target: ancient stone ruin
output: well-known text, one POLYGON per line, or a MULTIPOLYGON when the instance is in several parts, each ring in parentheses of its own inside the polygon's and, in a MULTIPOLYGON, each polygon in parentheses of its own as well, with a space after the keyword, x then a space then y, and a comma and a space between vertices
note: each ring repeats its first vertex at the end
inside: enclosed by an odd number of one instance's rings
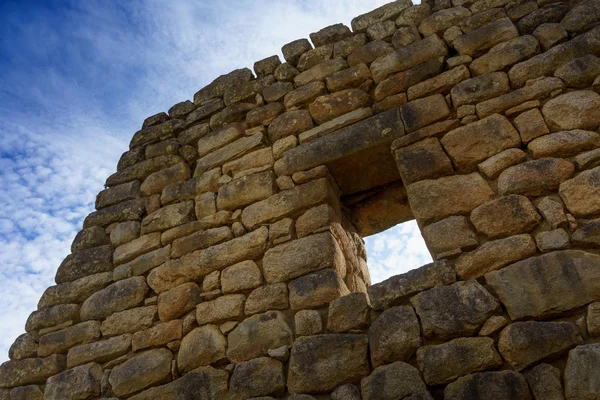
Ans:
POLYGON ((254 73, 243 68, 222 76, 184 102, 145 120, 102 191, 56 275, 56 284, 45 291, 0 371, 0 400, 160 399, 505 400, 600 400, 600 57, 600 0, 437 0, 419 5, 399 0, 353 19, 352 30, 340 23, 323 29, 282 47, 285 64, 276 55, 254 63, 254 73), (362 238, 415 217, 435 262, 371 286, 362 238))

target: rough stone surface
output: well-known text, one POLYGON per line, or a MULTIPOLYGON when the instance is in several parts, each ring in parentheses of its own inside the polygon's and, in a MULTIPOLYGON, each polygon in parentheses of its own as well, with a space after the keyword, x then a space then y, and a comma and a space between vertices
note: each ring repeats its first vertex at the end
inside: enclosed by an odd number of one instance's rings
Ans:
POLYGON ((388 400, 408 398, 407 396, 425 391, 426 387, 420 376, 419 371, 414 367, 404 362, 398 361, 398 362, 376 368, 369 376, 361 380, 361 390, 363 400, 388 400), (403 379, 397 379, 400 375, 403 379))
POLYGON ((231 399, 244 399, 261 396, 275 394, 280 394, 284 392, 286 380, 284 375, 283 364, 279 361, 266 357, 263 357, 236 364, 231 377, 230 386, 231 399))
POLYGON ((532 400, 527 382, 522 375, 513 371, 500 371, 498 372, 483 372, 465 376, 449 384, 444 391, 444 399, 449 400, 469 400, 475 398, 479 400, 532 400))
POLYGON ((67 355, 67 366, 70 368, 91 362, 103 363, 119 357, 127 353, 131 348, 131 334, 125 334, 102 341, 77 346, 70 349, 67 355))
POLYGON ((466 217, 462 216, 454 216, 442 220, 427 226, 422 231, 423 237, 428 247, 432 253, 438 257, 442 257, 446 255, 456 254, 465 250, 469 250, 478 246, 478 240, 475 232, 471 227, 466 217))
POLYGON ((539 364, 533 368, 527 377, 534 399, 563 400, 565 399, 561 381, 561 370, 548 364, 539 364))
POLYGON ((148 290, 144 276, 131 278, 116 282, 89 297, 83 304, 81 308, 81 320, 102 319, 116 312, 131 308, 136 306, 143 302, 144 297, 148 290))
POLYGON ((369 314, 370 308, 368 303, 368 299, 365 293, 355 292, 334 300, 329 305, 327 324, 327 330, 334 332, 343 332, 358 328, 366 324, 369 320, 369 314))
POLYGON ((327 304, 331 301, 339 297, 349 294, 348 288, 338 272, 333 269, 324 269, 296 279, 292 281, 288 284, 290 296, 290 305, 292 310, 298 310, 308 308, 316 308, 327 304))
POLYGON ((583 172, 574 178, 561 184, 559 190, 560 195, 567 208, 573 215, 582 217, 597 214, 600 210, 600 166, 583 172))
POLYGON ((509 195, 497 199, 482 205, 473 210, 470 216, 470 220, 478 231, 488 237, 495 238, 510 236, 530 231, 540 222, 541 218, 532 204, 526 197, 517 195, 509 195))
POLYGON ((577 347, 569 352, 564 378, 565 382, 565 391, 567 400, 584 399, 592 399, 597 398, 600 394, 600 382, 596 372, 600 363, 600 344, 590 344, 577 347))
POLYGON ((65 369, 66 365, 65 357, 61 355, 52 355, 44 358, 29 358, 21 360, 10 360, 0 365, 0 388, 8 388, 36 383, 43 383, 46 379, 59 373, 65 369))
POLYGON ((574 167, 572 163, 564 159, 550 158, 543 158, 538 160, 530 161, 510 167, 503 171, 498 178, 498 190, 501 195, 514 194, 518 194, 528 196, 541 194, 546 190, 555 190, 565 181, 573 175, 574 167))
POLYGON ((225 358, 227 349, 227 340, 216 325, 206 325, 193 330, 184 337, 181 343, 177 359, 178 367, 181 373, 188 372, 202 366, 210 365, 225 358))
POLYGON ((600 124, 600 116, 595 112, 600 106, 600 95, 592 91, 577 91, 564 94, 551 100, 542 107, 542 113, 551 131, 577 129, 592 130, 596 130, 600 124))
POLYGON ((372 365, 376 367, 385 363, 408 360, 422 344, 421 333, 418 319, 412 307, 406 306, 396 306, 388 309, 381 314, 371 325, 368 332, 372 365))
POLYGON ((125 396, 157 384, 163 383, 169 380, 171 376, 171 367, 172 353, 168 349, 163 348, 159 349, 155 349, 140 353, 112 369, 109 378, 109 382, 115 395, 120 396, 125 396))
POLYGON ((63 400, 86 399, 94 398, 100 395, 102 373, 102 369, 99 364, 91 363, 70 369, 48 379, 44 393, 44 399, 53 400, 63 400))
POLYGON ((424 179, 433 179, 452 174, 454 173, 454 169, 450 160, 442 148, 437 138, 428 138, 395 151, 394 156, 402 179, 405 185, 424 179))

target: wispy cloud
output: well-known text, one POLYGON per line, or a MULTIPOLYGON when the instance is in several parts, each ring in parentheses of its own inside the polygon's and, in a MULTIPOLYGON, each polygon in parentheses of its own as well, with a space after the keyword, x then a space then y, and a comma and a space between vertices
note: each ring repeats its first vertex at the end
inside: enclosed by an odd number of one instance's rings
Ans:
MULTIPOLYGON (((6 359, 8 347, 23 330, 26 317, 33 311, 43 290, 52 284, 56 268, 69 252, 71 242, 86 215, 93 210, 94 197, 103 187, 104 180, 115 168, 118 158, 145 117, 168 108, 177 102, 192 98, 194 92, 219 75, 241 67, 251 67, 255 61, 280 52, 281 45, 334 23, 349 23, 351 18, 383 4, 385 0, 370 1, 350 0, 341 2, 241 0, 188 2, 157 0, 84 2, 72 0, 45 2, 29 0, 5 0, 0 5, 0 112, 3 118, 0 128, 0 324, 0 362, 6 359)), ((415 230, 400 236, 407 239, 399 243, 389 232, 375 245, 368 240, 371 270, 375 281, 383 277, 400 253, 418 259, 416 244, 403 253, 398 250, 415 230)))

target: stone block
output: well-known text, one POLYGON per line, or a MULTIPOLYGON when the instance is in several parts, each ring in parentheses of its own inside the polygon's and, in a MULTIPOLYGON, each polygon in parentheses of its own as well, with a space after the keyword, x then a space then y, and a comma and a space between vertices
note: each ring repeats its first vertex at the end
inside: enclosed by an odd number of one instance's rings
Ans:
POLYGON ((44 394, 40 386, 34 385, 30 385, 28 386, 23 386, 14 388, 8 392, 8 390, 4 391, 5 390, 0 391, 0 400, 43 400, 44 394))
POLYGON ((597 214, 600 210, 600 166, 586 171, 581 173, 574 178, 566 181, 559 186, 559 193, 567 208, 572 214, 578 217, 583 217, 597 214))
MULTIPOLYGON (((266 102, 270 103, 277 102, 283 99, 285 95, 294 89, 293 83, 289 82, 276 82, 271 85, 263 89, 263 96, 266 102)), ((293 79, 293 75, 292 77, 289 79, 293 79)))
POLYGON ((298 310, 308 308, 317 308, 325 305, 337 298, 350 293, 341 276, 334 269, 324 269, 296 279, 289 283, 290 303, 292 310, 298 310))
POLYGON ((568 233, 563 229, 562 228, 549 231, 544 231, 540 232, 535 235, 536 244, 541 252, 545 252, 557 250, 561 250, 566 249, 571 247, 570 238, 568 233))
POLYGON ((313 124, 312 118, 308 110, 292 110, 282 114, 273 120, 268 129, 269 135, 273 142, 291 135, 297 135, 312 128, 313 124))
POLYGON ((218 227, 220 228, 215 228, 198 231, 187 236, 173 240, 172 247, 171 258, 178 258, 190 253, 199 249, 204 249, 223 242, 233 239, 232 233, 230 227, 218 227))
POLYGON ((529 143, 528 147, 534 158, 549 157, 559 157, 568 158, 582 152, 600 147, 600 136, 594 132, 581 130, 562 131, 543 136, 534 140, 529 143))
POLYGON ((240 323, 228 336, 227 356, 230 361, 236 363, 268 355, 268 350, 277 348, 283 346, 290 346, 293 342, 293 333, 291 328, 283 313, 276 311, 268 311, 268 312, 251 316, 240 323))
POLYGON ((419 31, 424 36, 430 36, 435 34, 442 33, 449 28, 458 24, 465 19, 471 16, 471 12, 467 9, 463 7, 456 7, 454 8, 450 8, 437 11, 422 20, 419 25, 419 31))
POLYGON ((148 290, 148 286, 144 277, 133 277, 128 279, 122 280, 114 283, 102 290, 91 295, 83 304, 81 308, 81 320, 102 319, 116 312, 137 306, 142 302, 148 290))
POLYGON ((296 337, 305 336, 315 335, 319 334, 323 332, 323 328, 322 324, 321 317, 318 311, 314 310, 300 310, 294 315, 294 319, 295 331, 296 337))
POLYGON ((359 89, 347 89, 335 93, 318 97, 309 106, 309 110, 316 123, 320 125, 331 120, 355 110, 363 107, 367 107, 371 105, 371 99, 365 92, 359 89))
POLYGON ((67 356, 67 367, 72 368, 76 366, 86 364, 91 362, 98 363, 103 363, 110 361, 128 353, 131 349, 131 334, 125 334, 102 341, 76 346, 69 350, 67 356))
POLYGON ((502 95, 510 91, 510 87, 507 75, 503 72, 492 72, 463 81, 454 86, 450 92, 452 97, 452 102, 455 109, 462 105, 471 104, 476 104, 482 101, 502 95))
POLYGON ((409 87, 407 93, 409 101, 419 98, 436 94, 449 92, 453 87, 470 78, 470 72, 463 64, 456 67, 409 87))
POLYGON ((247 399, 251 397, 255 398, 261 396, 282 394, 285 390, 285 380, 283 364, 279 361, 266 357, 262 357, 237 364, 236 364, 231 377, 230 386, 231 399, 247 399))
POLYGON ((100 326, 100 322, 96 321, 87 321, 53 332, 44 335, 39 339, 38 356, 45 357, 54 354, 65 353, 71 348, 78 345, 90 343, 96 341, 101 337, 100 326))
POLYGON ((575 129, 596 130, 600 124, 600 117, 594 111, 600 107, 600 95, 590 90, 570 92, 559 96, 547 102, 542 108, 542 112, 550 130, 554 131, 575 129))
POLYGON ((60 265, 56 273, 55 281, 60 284, 61 283, 71 282, 84 277, 91 275, 109 271, 113 269, 112 257, 113 249, 111 245, 104 245, 76 252, 68 255, 60 265))
POLYGON ((358 329, 369 322, 369 314, 370 308, 368 303, 368 299, 365 293, 355 292, 333 300, 329 305, 327 324, 327 329, 332 332, 344 332, 354 329, 358 329))
POLYGON ((231 87, 236 86, 249 81, 252 79, 252 71, 247 68, 237 69, 227 74, 223 74, 210 83, 210 84, 196 92, 194 96, 194 104, 198 105, 205 102, 205 101, 215 97, 222 97, 227 89, 231 87))
POLYGON ((283 310, 289 308, 288 293, 287 286, 284 282, 262 286, 254 290, 249 294, 245 304, 245 314, 250 315, 263 312, 270 310, 283 310))
MULTIPOLYGON (((112 187, 128 183, 132 186, 119 186, 119 194, 107 192, 102 197, 112 197, 113 194, 117 196, 112 200, 107 201, 114 204, 113 202, 125 195, 131 196, 136 192, 135 187, 140 188, 131 181, 143 181, 150 175, 155 172, 182 162, 183 160, 179 155, 164 155, 140 162, 113 174, 106 181, 106 186, 112 187)), ((101 204, 108 200, 100 200, 101 204)), ((117 202, 122 202, 122 199, 117 202)))
POLYGON ((144 234, 160 231, 164 231, 169 229, 195 220, 194 207, 194 202, 189 200, 184 202, 165 206, 150 214, 142 220, 141 233, 144 234))
POLYGON ((326 83, 328 90, 332 93, 351 88, 359 87, 363 82, 371 77, 371 74, 369 69, 365 63, 361 63, 346 69, 335 73, 326 78, 326 83))
POLYGON ((527 377, 534 399, 561 400, 565 400, 561 379, 561 370, 548 364, 539 364, 533 368, 527 377))
POLYGON ((190 167, 185 163, 180 163, 175 165, 150 174, 142 183, 139 190, 142 196, 147 197, 154 194, 160 194, 166 186, 171 184, 189 179, 191 176, 190 167))
POLYGON ((108 380, 115 395, 122 397, 161 383, 168 382, 171 378, 171 369, 172 353, 168 349, 163 348, 146 351, 135 355, 123 363, 113 368, 110 373, 108 380))
POLYGON ((275 102, 252 110, 247 113, 246 118, 246 127, 256 127, 269 125, 277 116, 284 112, 284 108, 281 103, 275 102))
POLYGON ((137 221, 128 221, 119 223, 114 227, 110 233, 110 240, 111 244, 115 247, 122 245, 131 241, 139 237, 141 227, 141 223, 137 221))
POLYGON ((109 244, 109 237, 101 227, 96 226, 84 229, 78 232, 71 246, 71 252, 75 252, 91 248, 109 244))
POLYGON ((587 330, 590 336, 600 336, 600 302, 591 303, 588 307, 587 312, 587 330))
POLYGON ((408 399, 410 395, 420 393, 426 391, 426 385, 422 380, 418 370, 409 364, 400 361, 387 365, 378 367, 368 376, 361 380, 362 400, 381 400, 408 399), (400 375, 403 379, 397 379, 400 375))
POLYGON ((400 275, 393 276, 384 281, 368 287, 368 294, 372 308, 379 310, 383 310, 397 304, 402 300, 417 293, 431 288, 438 285, 446 285, 456 282, 456 277, 453 269, 445 260, 427 264, 419 268, 400 275))
POLYGON ((227 340, 216 325, 206 325, 193 330, 184 337, 181 343, 177 359, 178 368, 181 373, 185 373, 202 366, 206 366, 222 360, 226 358, 227 344, 227 340))
POLYGON ((394 74, 382 81, 377 85, 373 94, 376 101, 380 101, 394 94, 405 92, 411 87, 425 80, 434 77, 443 71, 443 63, 440 58, 435 58, 431 60, 413 67, 405 71, 399 72, 394 74))
POLYGON ((95 206, 97 210, 99 210, 116 204, 135 199, 140 198, 140 180, 133 180, 133 181, 117 185, 106 189, 100 192, 97 196, 95 206))
POLYGON ((380 57, 391 53, 394 49, 389 43, 379 40, 375 40, 367 43, 355 49, 349 54, 347 59, 349 66, 353 66, 361 64, 369 65, 375 60, 380 57))
POLYGON ((481 400, 531 400, 531 396, 527 382, 521 374, 513 371, 501 371, 497 372, 484 372, 468 375, 457 380, 449 384, 444 391, 444 399, 449 400, 470 400, 474 393, 481 400))
POLYGON ((10 388, 37 383, 44 383, 46 379, 59 373, 65 369, 66 365, 66 361, 64 355, 55 355, 43 358, 29 358, 21 360, 10 360, 0 365, 0 388, 10 388))
POLYGON ((420 348, 417 352, 417 360, 419 367, 423 374, 425 382, 429 385, 439 385, 448 383, 462 376, 473 373, 497 368, 502 365, 502 360, 495 347, 493 339, 480 337, 478 338, 459 338, 440 345, 428 345, 420 348))
POLYGON ((457 276, 461 279, 473 279, 481 277, 488 272, 499 269, 507 265, 531 256, 535 254, 537 250, 535 242, 530 234, 522 234, 486 242, 474 251, 461 255, 457 261, 455 267, 457 276))
POLYGON ((102 322, 101 329, 103 336, 107 337, 124 334, 125 333, 134 333, 149 328, 152 324, 157 314, 157 306, 152 305, 143 307, 135 308, 115 313, 109 316, 102 322))
POLYGON ((382 22, 377 22, 371 25, 367 28, 366 33, 369 39, 374 40, 381 40, 393 35, 396 30, 396 25, 394 21, 380 21, 382 22))
POLYGON ((20 360, 28 358, 33 358, 37 357, 37 349, 38 345, 34 338, 33 334, 26 334, 28 333, 18 336, 10 347, 8 353, 9 359, 14 360, 20 360))
POLYGON ((572 87, 582 89, 586 88, 592 85, 594 81, 600 74, 600 58, 590 54, 573 60, 557 69, 554 75, 562 79, 565 83, 567 87, 572 87))
POLYGON ((440 93, 432 96, 411 101, 407 103, 400 108, 400 113, 406 132, 412 132, 450 116, 450 111, 444 98, 440 93))
POLYGON ((478 241, 477 236, 471 227, 466 217, 462 216, 453 216, 429 225, 423 228, 422 233, 424 239, 431 252, 436 258, 440 258, 446 255, 454 255, 464 251, 472 249, 478 246, 478 241))
POLYGON ((567 41, 569 38, 568 33, 562 25, 558 23, 545 23, 540 25, 534 30, 533 35, 539 41, 543 51, 547 51, 554 46, 563 42, 567 41))
POLYGON ((329 45, 325 45, 309 50, 301 55, 297 65, 296 64, 297 69, 301 72, 305 71, 323 62, 332 59, 333 45, 329 45))
POLYGON ((480 205, 492 199, 494 195, 488 183, 477 172, 466 175, 457 175, 431 180, 420 181, 409 185, 407 189, 408 198, 416 218, 423 224, 434 222, 453 215, 467 214, 480 205), (466 197, 464 193, 470 193, 466 197))
POLYGON ((516 148, 512 148, 497 154, 478 164, 478 169, 487 177, 494 180, 499 174, 507 168, 526 160, 526 153, 521 150, 516 148))
POLYGON ((78 399, 86 399, 95 398, 100 395, 101 390, 102 368, 96 363, 85 364, 63 372, 48 379, 44 393, 44 399, 53 400, 78 399))
POLYGON ((231 294, 223 296, 211 301, 208 301, 198 304, 196 308, 196 319, 199 325, 205 325, 203 324, 224 322, 228 320, 237 320, 244 316, 244 308, 245 296, 242 294, 231 294))
POLYGON ((565 392, 567 400, 584 399, 592 399, 600 394, 600 384, 596 370, 600 362, 600 344, 590 344, 579 346, 569 352, 564 378, 565 382, 565 392))
POLYGON ((157 249, 161 248, 161 236, 160 232, 156 232, 147 234, 131 241, 116 248, 113 254, 113 262, 116 266, 130 261, 139 256, 157 249))
POLYGON ((471 336, 479 331, 484 322, 493 314, 498 312, 500 307, 495 298, 480 284, 474 281, 458 282, 449 286, 438 286, 418 294, 410 299, 421 322, 424 337, 445 340, 462 336, 471 336))
POLYGON ((333 390, 338 385, 356 380, 367 375, 369 370, 368 361, 368 341, 366 335, 354 334, 329 334, 304 337, 299 338, 294 342, 289 363, 288 378, 287 382, 289 391, 297 393, 304 392, 304 393, 325 392, 333 390))
POLYGON ((522 113, 514 119, 515 125, 519 131, 523 143, 527 143, 550 132, 539 110, 537 109, 533 109, 522 113))
POLYGON ((143 349, 154 347, 163 346, 173 341, 180 340, 182 337, 182 324, 181 320, 173 320, 171 321, 157 324, 145 330, 137 332, 132 336, 132 350, 136 352, 143 349))
POLYGON ((491 238, 496 238, 510 236, 530 231, 537 226, 541 219, 535 208, 532 204, 526 197, 517 195, 509 195, 491 201, 480 206, 473 210, 470 216, 471 221, 479 233, 491 238))
POLYGON ((215 167, 220 166, 233 159, 244 155, 252 151, 265 147, 266 141, 266 137, 261 131, 251 136, 243 137, 221 148, 206 155, 198 160, 194 174, 194 176, 198 176, 203 173, 215 167))
MULTIPOLYGON (((572 241, 574 246, 596 248, 600 247, 600 221, 594 221, 596 222, 591 222, 576 230, 572 235, 572 241)), ((562 212, 562 205, 561 210, 562 212)), ((564 211, 563 214, 564 217, 564 211)))
POLYGON ((518 194, 526 196, 534 196, 539 195, 548 190, 556 190, 563 182, 568 180, 573 175, 574 169, 573 164, 567 160, 554 158, 543 158, 538 160, 530 161, 510 167, 503 171, 498 178, 498 191, 501 195, 514 194, 518 194))
POLYGON ((355 32, 364 32, 367 28, 375 23, 390 20, 394 20, 403 11, 411 7, 413 3, 407 0, 400 0, 398 1, 394 1, 379 7, 367 13, 358 16, 352 19, 351 23, 352 31, 355 32))
MULTIPOLYGON (((323 90, 324 86, 321 81, 324 81, 326 77, 334 73, 349 67, 345 59, 339 58, 333 58, 335 59, 326 60, 299 74, 294 77, 294 84, 298 87, 306 86, 312 83, 321 83, 321 85, 314 86, 315 90, 319 86, 319 91, 323 90)), ((305 92, 297 92, 300 89, 297 89, 285 95, 284 105, 288 108, 305 104, 311 101, 301 101, 306 96, 305 92), (296 92, 296 94, 304 93, 304 96, 295 96, 291 94, 296 92)))
POLYGON ((166 322, 183 316, 189 311, 194 309, 201 300, 201 291, 197 284, 193 282, 183 284, 165 292, 159 294, 157 302, 158 310, 158 314, 161 321, 166 322))
POLYGON ((299 60, 301 55, 313 47, 307 39, 298 39, 283 46, 281 50, 285 60, 292 65, 296 65, 299 60))
POLYGON ((376 367, 386 363, 398 361, 405 361, 414 355, 418 348, 422 345, 421 332, 419 321, 412 307, 408 306, 396 306, 386 310, 371 324, 368 333, 372 366, 376 367))
POLYGON ((501 270, 486 274, 486 279, 488 283, 495 291, 513 320, 532 318, 540 319, 570 310, 600 299, 600 287, 598 283, 598 266, 600 262, 600 256, 579 250, 562 250, 523 260, 501 270), (573 286, 580 289, 573 291, 573 286))
POLYGON ((33 332, 44 328, 48 328, 59 325, 69 321, 74 322, 79 322, 80 305, 75 304, 59 304, 54 306, 38 310, 31 313, 26 322, 25 328, 26 332, 33 332))
POLYGON ((311 40, 315 47, 331 44, 350 37, 352 33, 348 27, 340 23, 331 25, 309 35, 311 40))
POLYGON ((541 360, 551 357, 556 357, 567 352, 570 349, 583 342, 578 329, 573 323, 565 322, 545 322, 530 321, 526 322, 516 322, 508 326, 500 333, 498 345, 499 350, 505 360, 507 360, 515 370, 519 371, 541 360))
POLYGON ((181 182, 169 185, 163 191, 161 197, 161 204, 166 205, 187 200, 192 200, 199 195, 206 192, 217 192, 219 185, 218 181, 221 176, 221 172, 220 168, 215 168, 215 169, 205 172, 191 179, 181 182))
POLYGON ((452 175, 454 171, 450 160, 443 150, 437 138, 428 138, 421 141, 399 149, 393 152, 402 179, 405 185, 424 179, 433 179, 448 175, 452 175))
POLYGON ((254 261, 244 261, 226 268, 221 273, 221 286, 223 294, 232 293, 256 288, 260 286, 263 282, 262 274, 254 261))
POLYGON ((167 244, 167 246, 140 256, 129 262, 116 267, 111 275, 114 281, 141 275, 162 264, 170 259, 171 250, 171 246, 167 244))
POLYGON ((220 210, 235 210, 243 207, 249 204, 268 198, 276 193, 275 175, 270 171, 258 173, 244 176, 234 180, 220 187, 218 192, 217 201, 217 208, 220 210))

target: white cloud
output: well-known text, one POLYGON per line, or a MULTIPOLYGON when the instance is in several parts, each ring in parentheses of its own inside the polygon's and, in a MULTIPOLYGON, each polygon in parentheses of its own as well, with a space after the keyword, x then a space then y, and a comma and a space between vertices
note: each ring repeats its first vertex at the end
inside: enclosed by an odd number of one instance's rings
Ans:
MULTIPOLYGON (((70 245, 85 216, 93 210, 93 203, 105 180, 115 169, 118 158, 145 117, 168 108, 175 103, 193 97, 193 93, 219 75, 241 67, 252 67, 255 61, 279 53, 282 45, 333 23, 350 23, 351 18, 387 2, 383 0, 366 2, 358 0, 341 1, 234 1, 202 2, 151 0, 135 2, 81 2, 73 0, 62 9, 28 8, 17 2, 9 9, 0 7, 0 25, 10 32, 11 41, 0 41, 0 51, 5 59, 0 64, 0 111, 4 120, 0 128, 0 335, 0 363, 7 358, 8 347, 23 330, 26 318, 34 310, 43 291, 52 284, 56 269, 70 250, 70 245)), ((401 232, 400 237, 392 236, 390 229, 369 254, 374 282, 391 272, 421 262, 423 245, 410 243, 416 231, 401 232)))

